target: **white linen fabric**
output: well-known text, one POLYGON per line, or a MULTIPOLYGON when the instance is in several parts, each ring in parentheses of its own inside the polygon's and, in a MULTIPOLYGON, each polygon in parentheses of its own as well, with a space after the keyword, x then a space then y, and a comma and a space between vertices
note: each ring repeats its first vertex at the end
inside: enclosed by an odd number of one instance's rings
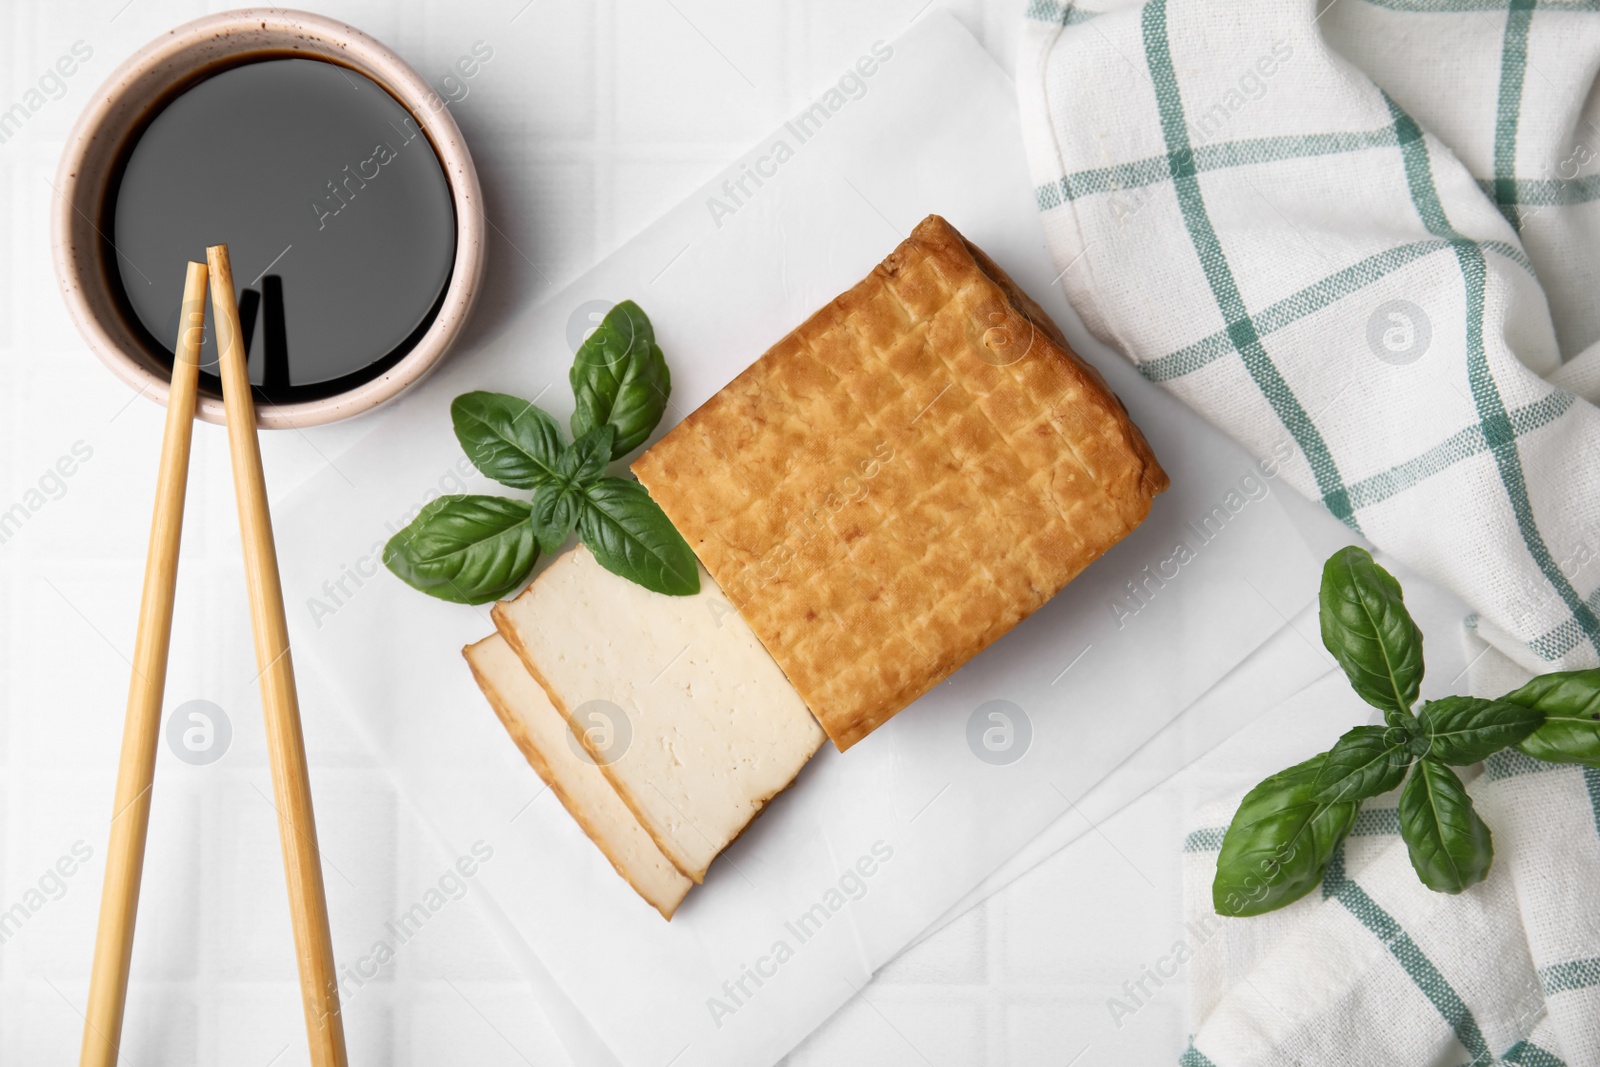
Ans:
POLYGON ((1196 813, 1207 824, 1190 833, 1185 844, 1185 911, 1191 929, 1214 932, 1222 948, 1197 955, 1190 985, 1195 1034, 1179 1062, 1186 1067, 1317 1063, 1386 1064, 1522 1064, 1549 1067, 1600 1065, 1600 919, 1594 907, 1595 886, 1600 883, 1600 769, 1538 762, 1510 750, 1491 758, 1470 789, 1480 813, 1493 828, 1497 858, 1486 881, 1455 897, 1434 893, 1419 883, 1398 833, 1395 793, 1367 802, 1318 891, 1279 912, 1249 919, 1218 919, 1210 905, 1218 845, 1239 796, 1196 813))
POLYGON ((1105 10, 1032 0, 1019 53, 1018 82, 1029 156, 1045 234, 1070 299, 1091 330, 1262 458, 1280 462, 1289 482, 1402 562, 1452 590, 1478 610, 1485 638, 1530 671, 1600 664, 1600 367, 1600 149, 1600 95, 1593 92, 1600 55, 1600 3, 1520 0, 1149 1, 1105 10))
MULTIPOLYGON (((1290 483, 1407 566, 1459 594, 1477 613, 1469 621, 1494 648, 1473 672, 1475 692, 1502 694, 1516 675, 1600 664, 1600 342, 1600 3, 1551 0, 1167 0, 1087 5, 1031 0, 1016 68, 1029 155, 1045 235, 1069 297, 1093 332, 1284 474, 1290 483)), ((1432 893, 1419 883, 1398 836, 1393 795, 1369 802, 1319 892, 1271 916, 1223 921, 1210 908, 1216 851, 1238 796, 1203 811, 1186 844, 1190 928, 1221 929, 1224 947, 1196 959, 1190 1064, 1600 1064, 1600 769, 1543 764, 1511 752, 1491 759, 1471 790, 1494 834, 1498 858, 1488 881, 1456 897, 1432 893)))

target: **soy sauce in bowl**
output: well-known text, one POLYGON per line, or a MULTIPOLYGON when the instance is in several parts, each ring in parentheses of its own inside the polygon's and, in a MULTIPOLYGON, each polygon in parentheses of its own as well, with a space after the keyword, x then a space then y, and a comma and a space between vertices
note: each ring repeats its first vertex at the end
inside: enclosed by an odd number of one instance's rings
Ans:
MULTIPOLYGON (((417 120, 376 81, 334 62, 265 54, 206 75, 158 108, 124 153, 106 200, 107 260, 124 314, 147 348, 170 364, 182 294, 182 270, 154 268, 205 258, 206 245, 228 243, 258 402, 282 404, 333 396, 379 377, 417 344, 437 316, 450 281, 456 250, 457 222, 444 169, 417 120)), ((214 338, 209 327, 202 353, 202 389, 219 396, 214 338)))

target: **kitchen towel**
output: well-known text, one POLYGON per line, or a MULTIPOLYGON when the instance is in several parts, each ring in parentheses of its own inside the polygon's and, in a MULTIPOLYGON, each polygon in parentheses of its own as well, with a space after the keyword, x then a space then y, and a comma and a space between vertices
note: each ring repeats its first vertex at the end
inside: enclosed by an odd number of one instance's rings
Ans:
MULTIPOLYGON (((1491 660, 1537 673, 1600 663, 1600 303, 1600 156, 1599 3, 1520 0, 1257 0, 1225 6, 1180 0, 1089 6, 1032 0, 1025 15, 1017 78, 1038 209, 1067 296, 1096 335, 1258 455, 1282 460, 1288 482, 1401 562, 1459 594, 1477 613, 1468 620, 1493 647, 1473 674, 1479 692, 1505 692, 1480 678, 1491 660)), ((1184 1064, 1336 1062, 1600 1063, 1600 926, 1591 903, 1600 877, 1600 771, 1542 764, 1509 752, 1491 760, 1473 788, 1501 855, 1488 881, 1454 898, 1421 887, 1396 836, 1393 796, 1370 802, 1318 894, 1270 917, 1220 921, 1209 906, 1216 849, 1238 797, 1216 806, 1187 841, 1189 921, 1224 930, 1223 947, 1196 964, 1195 1038, 1184 1064)))
POLYGON ((1600 349, 1600 150, 1600 97, 1593 93, 1600 56, 1600 3, 1514 0, 1249 0, 1223 5, 1193 0, 1128 3, 1102 13, 1073 4, 1030 2, 1018 62, 1019 92, 1038 208, 1067 296, 1093 332, 1260 457, 1282 457, 1287 480, 1366 538, 1472 604, 1488 641, 1533 672, 1600 664, 1600 349))
MULTIPOLYGON (((1543 763, 1509 749, 1492 757, 1468 790, 1494 834, 1496 858, 1487 880, 1456 897, 1433 892, 1419 883, 1398 833, 1397 790, 1367 802, 1318 890, 1276 913, 1247 919, 1220 919, 1211 908, 1211 886, 1222 836, 1241 796, 1205 806, 1184 843, 1186 920, 1200 947, 1191 966, 1191 1013, 1196 1032, 1179 1062, 1184 1067, 1311 1063, 1524 1065, 1590 1067, 1600 1064, 1600 916, 1594 907, 1595 886, 1600 884, 1600 769, 1543 763)), ((1528 677, 1494 650, 1484 649, 1472 672, 1473 692, 1498 696, 1528 677)), ((1118 991, 1128 1014, 1153 990, 1135 987, 1118 991)))

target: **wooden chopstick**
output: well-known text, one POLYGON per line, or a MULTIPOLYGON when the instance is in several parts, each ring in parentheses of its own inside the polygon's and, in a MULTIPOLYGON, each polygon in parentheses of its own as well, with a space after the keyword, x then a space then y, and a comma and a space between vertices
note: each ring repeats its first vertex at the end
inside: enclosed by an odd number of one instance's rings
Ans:
POLYGON ((178 337, 176 341, 134 655, 80 1059, 83 1067, 112 1067, 118 1056, 146 840, 168 657, 204 321, 207 275, 206 264, 188 263, 178 337))
POLYGON ((213 314, 216 325, 226 421, 244 551, 245 567, 268 746, 312 1065, 316 1067, 345 1067, 347 1062, 323 880, 282 593, 242 336, 227 246, 219 245, 207 248, 213 314))

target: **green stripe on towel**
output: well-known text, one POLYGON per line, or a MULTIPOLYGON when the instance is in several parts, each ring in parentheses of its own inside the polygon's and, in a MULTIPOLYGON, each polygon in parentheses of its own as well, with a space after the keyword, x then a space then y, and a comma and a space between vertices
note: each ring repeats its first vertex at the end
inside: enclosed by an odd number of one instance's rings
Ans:
POLYGON ((1542 990, 1547 995, 1600 986, 1600 957, 1574 960, 1539 968, 1538 977, 1542 990))
MULTIPOLYGON (((1370 256, 1309 286, 1269 306, 1254 316, 1259 332, 1266 336, 1335 303, 1348 295, 1358 292, 1379 279, 1423 257, 1448 248, 1448 243, 1442 240, 1430 240, 1401 245, 1370 256)), ((1227 332, 1219 331, 1186 347, 1137 365, 1140 373, 1152 382, 1166 382, 1184 376, 1232 352, 1227 332)))
POLYGON ((1206 210, 1195 169, 1167 39, 1165 0, 1154 0, 1143 9, 1142 20, 1146 59, 1156 92, 1162 128, 1181 211, 1194 248, 1234 344, 1252 378, 1289 432, 1293 435, 1316 480, 1324 506, 1337 517, 1360 532, 1344 485, 1328 446, 1267 353, 1246 308, 1206 210))
POLYGON ((1517 1065, 1521 1067, 1567 1067, 1566 1062, 1559 1057, 1527 1040, 1522 1040, 1513 1045, 1501 1058, 1501 1063, 1517 1065))
POLYGON ((1600 769, 1584 766, 1582 770, 1585 783, 1593 813, 1597 834, 1600 834, 1600 769))
POLYGON ((1222 841, 1226 831, 1226 827, 1210 827, 1194 830, 1186 836, 1183 848, 1184 853, 1211 852, 1220 851, 1222 841))
POLYGON ((1527 41, 1535 0, 1509 0, 1504 36, 1496 118, 1494 153, 1494 200, 1513 228, 1520 231, 1521 225, 1516 201, 1515 164, 1516 144, 1527 56, 1527 41))
POLYGON ((1460 1043, 1473 1057, 1473 1065, 1493 1063, 1494 1058, 1471 1011, 1442 974, 1393 917, 1371 899, 1361 887, 1344 873, 1344 848, 1342 844, 1335 852, 1324 879, 1322 896, 1336 898, 1381 941, 1451 1028, 1460 1043))
MULTIPOLYGON (((1552 661, 1558 659, 1583 642, 1584 636, 1581 625, 1574 619, 1569 618, 1546 633, 1528 642, 1528 647, 1542 658, 1552 661)), ((1585 601, 1592 611, 1600 613, 1600 586, 1585 601)))
POLYGON ((1064 25, 1074 25, 1086 22, 1098 16, 1103 12, 1081 10, 1072 3, 1062 3, 1057 0, 1030 0, 1024 12, 1025 18, 1046 23, 1064 25))
MULTIPOLYGON (((1259 333, 1266 336, 1364 289, 1373 282, 1415 261, 1451 247, 1448 241, 1436 239, 1405 244, 1372 255, 1268 306, 1253 316, 1259 333)), ((1143 362, 1136 367, 1144 377, 1154 382, 1166 382, 1196 371, 1233 351, 1227 331, 1222 330, 1173 352, 1143 362)), ((1521 250, 1504 242, 1483 242, 1484 249, 1510 259, 1533 276, 1532 264, 1521 250)))
MULTIPOLYGON (((1490 451, 1491 445, 1480 424, 1462 430, 1417 456, 1378 474, 1364 478, 1350 486, 1352 506, 1358 510, 1382 502, 1464 460, 1490 451)), ((1545 398, 1509 412, 1513 431, 1519 436, 1554 422, 1571 407, 1575 399, 1571 394, 1553 390, 1545 398)))
POLYGON ((1371 836, 1396 835, 1400 833, 1397 808, 1367 808, 1358 813, 1350 832, 1351 836, 1371 836))
POLYGON ((1483 433, 1490 444, 1508 500, 1526 548, 1543 575, 1561 597, 1591 643, 1600 652, 1600 620, 1570 584, 1552 556, 1534 519, 1515 438, 1499 389, 1488 366, 1483 337, 1484 292, 1487 269, 1481 247, 1456 232, 1447 219, 1434 186, 1428 152, 1421 129, 1386 93, 1384 98, 1394 119, 1412 202, 1429 231, 1450 240, 1460 264, 1466 289, 1468 378, 1483 433))
POLYGON ((1506 749, 1489 757, 1485 764, 1485 772, 1489 780, 1494 781, 1527 774, 1549 773, 1561 769, 1561 765, 1536 760, 1514 749, 1506 749))
MULTIPOLYGON (((1373 131, 1266 137, 1197 145, 1193 149, 1194 166, 1198 173, 1288 160, 1310 158, 1395 146, 1394 129, 1389 126, 1373 131)), ((1157 156, 1119 165, 1074 172, 1036 189, 1035 196, 1040 210, 1047 210, 1087 196, 1112 192, 1124 192, 1165 182, 1172 175, 1167 156, 1157 156)))
MULTIPOLYGON (((1566 179, 1513 179, 1513 201, 1522 207, 1571 206, 1600 200, 1600 174, 1566 179)), ((1498 179, 1478 181, 1480 186, 1492 198, 1496 196, 1498 179)))

